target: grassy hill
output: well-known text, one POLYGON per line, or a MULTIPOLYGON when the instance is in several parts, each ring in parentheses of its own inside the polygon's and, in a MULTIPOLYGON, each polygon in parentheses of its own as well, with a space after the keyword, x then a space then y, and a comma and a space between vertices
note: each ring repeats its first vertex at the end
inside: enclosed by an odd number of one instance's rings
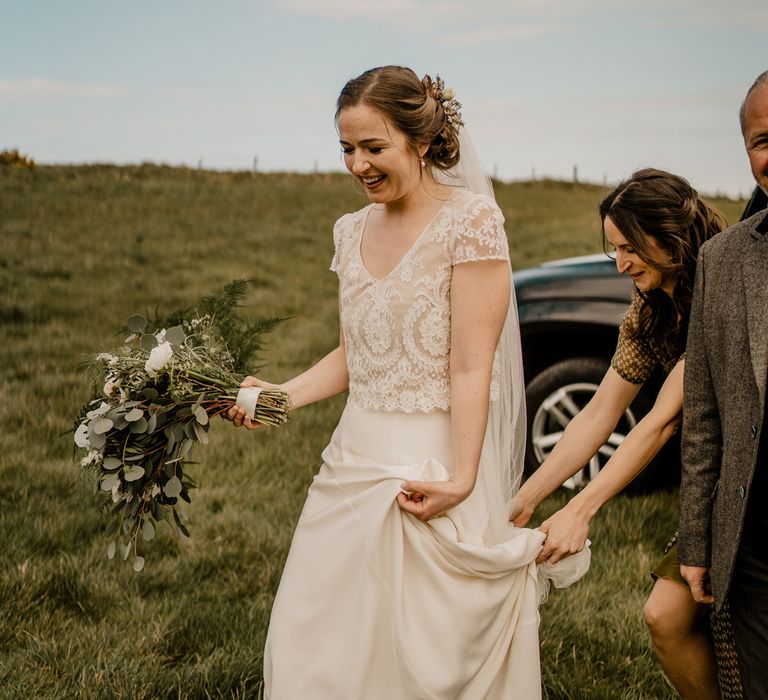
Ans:
MULTIPOLYGON (((341 410, 343 398, 301 410, 284 429, 248 434, 221 422, 211 428, 211 443, 192 472, 200 484, 190 508, 192 539, 182 542, 164 528, 146 550, 147 568, 140 574, 105 557, 104 521, 92 504, 89 486, 77 477, 69 428, 89 389, 77 365, 89 354, 116 345, 116 332, 130 313, 185 306, 236 277, 258 277, 263 283, 243 309, 244 314, 292 316, 272 335, 263 377, 280 382, 332 350, 338 337, 336 277, 327 270, 332 251, 331 226, 337 216, 366 204, 364 196, 345 175, 218 173, 151 166, 128 167, 90 166, 0 170, 0 487, 0 698, 242 698, 259 696, 263 642, 271 603, 298 514, 321 453, 341 410)), ((542 661, 548 698, 672 698, 651 651, 639 613, 650 586, 646 571, 675 526, 675 493, 663 493, 640 498, 617 498, 598 519, 592 531, 594 566, 587 579, 572 589, 554 592, 542 611, 542 661)), ((516 269, 550 259, 601 250, 596 206, 606 188, 558 182, 497 184, 516 269)), ((744 203, 716 200, 728 218, 735 221, 744 203)), ((541 518, 564 501, 558 493, 542 507, 541 518)))

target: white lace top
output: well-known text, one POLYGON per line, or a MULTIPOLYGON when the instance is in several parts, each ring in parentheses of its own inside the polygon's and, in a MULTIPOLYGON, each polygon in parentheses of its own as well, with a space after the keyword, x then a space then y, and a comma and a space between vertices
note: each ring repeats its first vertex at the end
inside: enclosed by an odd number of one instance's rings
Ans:
POLYGON ((358 407, 388 411, 423 412, 450 408, 449 372, 451 280, 453 265, 480 260, 509 260, 508 242, 503 227, 503 215, 492 198, 456 189, 396 266, 383 279, 374 278, 364 266, 360 251, 361 237, 371 205, 340 218, 334 226, 335 251, 331 267, 339 276, 342 326, 349 372, 349 401, 358 407))

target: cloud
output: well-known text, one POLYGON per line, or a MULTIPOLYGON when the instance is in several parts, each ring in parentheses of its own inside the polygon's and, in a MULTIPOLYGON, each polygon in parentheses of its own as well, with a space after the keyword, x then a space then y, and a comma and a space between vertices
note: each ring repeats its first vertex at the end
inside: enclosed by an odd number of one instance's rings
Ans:
POLYGON ((646 17, 645 26, 661 28, 672 28, 687 27, 720 30, 731 29, 741 29, 756 33, 764 34, 768 32, 768 5, 762 0, 734 0, 727 4, 719 0, 678 0, 674 3, 670 3, 666 0, 646 0, 643 13, 646 17))
MULTIPOLYGON (((533 39, 569 32, 575 29, 569 18, 575 13, 569 0, 517 0, 514 6, 492 0, 476 0, 472 4, 453 0, 389 0, 385 4, 379 0, 282 0, 279 7, 293 13, 318 16, 339 22, 362 19, 382 22, 403 31, 440 44, 476 44, 491 41, 504 41, 512 39, 533 39)), ((607 0, 592 0, 597 4, 603 4, 607 0)))
POLYGON ((71 98, 90 97, 118 97, 127 94, 127 90, 124 86, 93 83, 85 83, 58 81, 42 78, 26 78, 22 79, 0 80, 0 102, 11 103, 31 103, 57 101, 71 98))
POLYGON ((768 32, 768 5, 762 0, 734 0, 726 6, 719 0, 679 0, 671 5, 667 0, 648 0, 640 6, 632 0, 585 0, 575 3, 570 0, 519 0, 503 3, 496 0, 475 0, 470 3, 452 0, 293 0, 281 0, 278 7, 295 14, 318 16, 339 22, 363 19, 377 21, 440 44, 476 44, 514 40, 531 40, 589 30, 596 24, 609 18, 623 20, 648 28, 680 28, 684 27, 718 29, 734 28, 763 33, 768 32))

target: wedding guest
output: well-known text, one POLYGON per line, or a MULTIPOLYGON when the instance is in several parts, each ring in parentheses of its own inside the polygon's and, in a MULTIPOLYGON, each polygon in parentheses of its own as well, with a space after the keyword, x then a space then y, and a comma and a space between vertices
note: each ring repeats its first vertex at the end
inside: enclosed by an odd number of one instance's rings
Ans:
MULTIPOLYGON (((714 603, 718 611, 728 602, 740 664, 744 696, 748 700, 768 699, 768 507, 768 418, 766 414, 766 383, 768 368, 768 212, 762 211, 728 229, 702 247, 696 276, 687 349, 687 366, 685 375, 679 560, 683 577, 689 582, 693 598, 701 603, 714 603)), ((761 74, 750 88, 741 109, 741 125, 752 173, 760 189, 768 194, 768 71, 761 74)))
MULTIPOLYGON (((599 206, 605 240, 615 251, 618 272, 631 276, 637 289, 621 325, 619 339, 611 365, 593 398, 568 424, 557 446, 517 493, 513 518, 516 525, 525 525, 539 503, 582 467, 614 431, 616 424, 658 366, 667 376, 652 409, 631 431, 598 475, 564 507, 540 525, 547 536, 540 558, 556 562, 584 548, 591 521, 602 506, 638 475, 678 429, 683 401, 684 352, 697 252, 702 244, 725 227, 725 220, 703 200, 685 179, 664 171, 644 168, 619 185, 599 206)), ((686 700, 718 700, 720 696, 707 607, 694 601, 679 569, 674 545, 652 572, 656 581, 644 611, 658 657, 672 684, 686 700)))

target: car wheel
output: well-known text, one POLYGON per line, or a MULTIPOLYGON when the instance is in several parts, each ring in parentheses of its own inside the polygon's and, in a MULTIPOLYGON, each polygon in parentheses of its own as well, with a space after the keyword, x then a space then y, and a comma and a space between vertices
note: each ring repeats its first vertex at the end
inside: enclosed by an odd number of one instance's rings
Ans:
MULTIPOLYGON (((609 362, 601 358, 589 357, 567 359, 550 366, 533 378, 526 388, 528 434, 525 469, 526 476, 534 472, 550 453, 561 437, 565 428, 572 418, 580 412, 593 396, 609 367, 609 362)), ((612 434, 583 468, 562 485, 569 489, 579 489, 589 483, 615 452, 629 432, 650 408, 649 401, 640 393, 635 401, 624 413, 612 434)))

